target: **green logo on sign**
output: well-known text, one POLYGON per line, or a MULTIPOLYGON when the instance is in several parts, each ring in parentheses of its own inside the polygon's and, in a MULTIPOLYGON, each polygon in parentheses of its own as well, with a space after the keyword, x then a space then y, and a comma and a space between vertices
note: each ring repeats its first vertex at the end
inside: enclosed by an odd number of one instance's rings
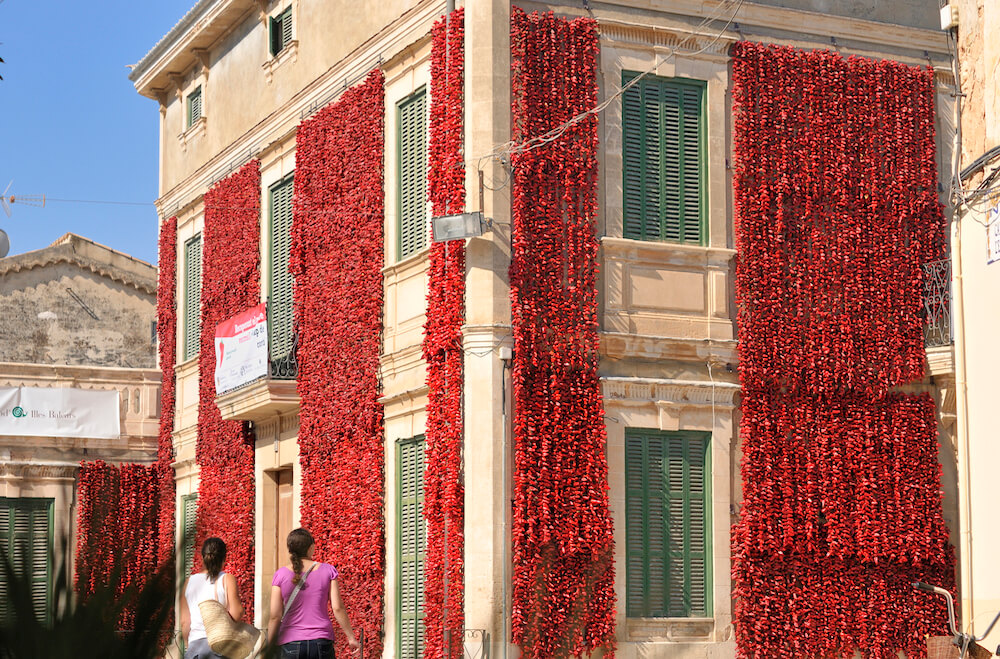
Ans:
POLYGON ((12 413, 14 417, 22 417, 26 414, 24 410, 19 406, 13 408, 12 413))

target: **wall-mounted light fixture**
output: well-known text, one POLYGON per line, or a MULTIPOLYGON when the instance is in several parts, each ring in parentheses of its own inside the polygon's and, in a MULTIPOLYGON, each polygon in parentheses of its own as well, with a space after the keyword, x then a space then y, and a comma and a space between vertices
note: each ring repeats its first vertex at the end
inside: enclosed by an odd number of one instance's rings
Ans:
POLYGON ((443 242, 481 236, 486 229, 492 227, 492 222, 488 219, 484 219, 480 211, 433 217, 431 218, 432 230, 432 242, 443 242))

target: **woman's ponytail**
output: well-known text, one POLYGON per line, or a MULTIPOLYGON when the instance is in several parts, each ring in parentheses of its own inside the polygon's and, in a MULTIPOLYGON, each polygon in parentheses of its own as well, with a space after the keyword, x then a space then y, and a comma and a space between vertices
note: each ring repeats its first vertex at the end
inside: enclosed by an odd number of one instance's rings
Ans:
POLYGON ((298 528, 290 532, 287 539, 287 545, 294 574, 293 580, 293 584, 297 584, 301 579, 303 568, 303 560, 306 556, 310 547, 314 544, 314 539, 308 531, 302 528, 298 528))

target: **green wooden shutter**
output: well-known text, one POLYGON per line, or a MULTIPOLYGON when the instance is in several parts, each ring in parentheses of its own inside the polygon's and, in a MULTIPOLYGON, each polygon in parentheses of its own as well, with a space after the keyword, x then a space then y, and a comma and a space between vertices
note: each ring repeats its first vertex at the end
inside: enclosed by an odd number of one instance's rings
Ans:
POLYGON ((280 22, 277 16, 269 19, 269 32, 270 52, 272 56, 276 56, 280 51, 282 47, 281 40, 281 35, 280 22))
MULTIPOLYGON (((646 76, 624 92, 622 104, 623 150, 623 237, 639 240, 657 240, 699 244, 704 242, 705 206, 703 192, 704 170, 704 120, 703 113, 704 82, 646 76)), ((638 74, 626 71, 623 75, 623 86, 635 79, 638 74)))
POLYGON ((281 35, 282 49, 288 46, 292 39, 292 7, 290 6, 285 9, 281 16, 281 35))
POLYGON ((710 611, 709 490, 708 486, 710 438, 708 433, 682 431, 669 433, 655 430, 627 429, 626 436, 626 613, 631 617, 705 617, 710 611))
POLYGON ((289 176, 270 188, 270 236, 269 253, 270 279, 268 295, 270 307, 269 312, 269 351, 271 360, 284 358, 290 353, 293 343, 293 278, 289 270, 289 261, 291 245, 293 178, 289 176))
POLYGON ((397 524, 399 543, 397 585, 397 656, 403 659, 419 659, 423 658, 424 638, 423 612, 424 602, 424 565, 426 549, 426 525, 422 514, 424 487, 424 441, 422 437, 397 442, 398 486, 397 494, 399 503, 397 524))
POLYGON ((182 520, 181 553, 183 562, 181 567, 182 575, 186 575, 192 572, 195 554, 196 532, 197 494, 183 495, 181 502, 182 510, 182 520))
POLYGON ((190 127, 196 123, 202 116, 202 89, 200 86, 188 96, 188 115, 187 126, 190 127))
POLYGON ((202 264, 202 252, 201 235, 188 240, 185 244, 185 265, 184 332, 184 360, 190 359, 199 353, 200 345, 200 311, 202 264))
POLYGON ((399 104, 397 113, 398 123, 397 141, 398 167, 398 199, 399 231, 398 251, 400 260, 424 248, 427 242, 427 214, 426 199, 427 177, 427 123, 426 92, 422 89, 399 104))
POLYGON ((290 6, 276 16, 271 18, 269 22, 269 31, 270 51, 273 56, 277 55, 289 44, 292 39, 292 8, 290 6))
MULTIPOLYGON (((51 580, 51 534, 53 499, 31 498, 10 498, 0 497, 0 548, 11 562, 16 576, 28 579, 35 618, 44 622, 49 622, 51 580)), ((4 573, 0 570, 0 620, 8 620, 14 613, 10 608, 8 589, 4 573)))

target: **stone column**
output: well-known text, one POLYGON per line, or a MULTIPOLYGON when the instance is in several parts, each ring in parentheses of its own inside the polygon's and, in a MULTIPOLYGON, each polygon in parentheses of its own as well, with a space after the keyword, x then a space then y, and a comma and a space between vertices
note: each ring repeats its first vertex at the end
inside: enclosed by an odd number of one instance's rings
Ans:
MULTIPOLYGON (((485 156, 510 139, 510 0, 468 0, 465 4, 465 107, 466 211, 483 210, 484 216, 493 220, 493 229, 467 243, 465 352, 464 420, 465 424, 464 468, 465 494, 465 627, 469 630, 484 630, 490 639, 489 657, 502 658, 509 633, 509 568, 510 504, 506 481, 511 469, 505 462, 505 433, 503 409, 504 366, 499 345, 510 346, 510 310, 508 273, 510 258, 510 186, 507 172, 499 159, 485 156)), ((467 637, 470 649, 479 648, 480 638, 467 637)))

